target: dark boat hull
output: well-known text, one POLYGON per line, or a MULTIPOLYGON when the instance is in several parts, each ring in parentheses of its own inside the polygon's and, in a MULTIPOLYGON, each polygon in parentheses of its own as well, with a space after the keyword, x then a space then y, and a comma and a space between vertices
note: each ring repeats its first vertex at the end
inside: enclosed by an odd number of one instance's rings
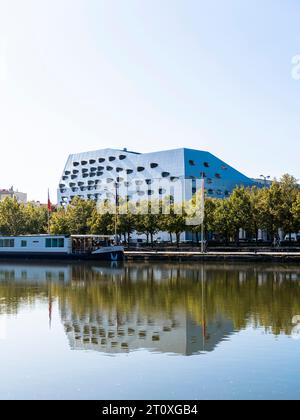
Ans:
POLYGON ((59 260, 68 261, 124 261, 124 253, 120 251, 111 251, 97 254, 78 254, 56 253, 20 253, 14 252, 4 253, 0 253, 0 261, 9 259, 16 260, 48 260, 55 261, 59 260))

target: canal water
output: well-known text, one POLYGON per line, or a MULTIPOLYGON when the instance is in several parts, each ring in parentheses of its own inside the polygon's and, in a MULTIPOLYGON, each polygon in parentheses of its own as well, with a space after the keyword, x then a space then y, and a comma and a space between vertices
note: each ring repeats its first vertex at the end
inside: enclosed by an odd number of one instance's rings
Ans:
POLYGON ((265 399, 300 399, 300 265, 189 264, 129 263, 109 265, 87 264, 32 264, 0 262, 0 399, 265 399))

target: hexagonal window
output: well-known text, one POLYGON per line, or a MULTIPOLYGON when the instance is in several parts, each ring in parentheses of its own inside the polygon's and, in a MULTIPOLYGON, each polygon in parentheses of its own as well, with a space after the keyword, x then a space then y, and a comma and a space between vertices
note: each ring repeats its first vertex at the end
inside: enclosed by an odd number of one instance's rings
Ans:
POLYGON ((156 163, 151 163, 150 166, 152 169, 157 168, 159 165, 156 163))
POLYGON ((76 167, 77 167, 81 164, 78 162, 73 162, 73 166, 76 167))
POLYGON ((116 171, 119 173, 124 171, 124 169, 119 167, 115 169, 117 170, 116 171))
POLYGON ((166 178, 170 176, 170 173, 168 172, 163 172, 162 175, 163 178, 166 178))
POLYGON ((112 171, 113 169, 113 167, 109 166, 107 166, 106 169, 108 171, 112 171))
POLYGON ((137 172, 142 172, 146 169, 144 167, 137 167, 137 172))
POLYGON ((134 171, 131 169, 127 169, 126 172, 128 175, 133 173, 134 171))
POLYGON ((100 158, 99 157, 98 162, 101 163, 105 162, 105 158, 100 158))
POLYGON ((86 161, 82 161, 81 164, 82 165, 84 166, 88 164, 88 162, 86 161))
POLYGON ((95 159, 91 159, 90 161, 89 159, 89 162, 91 165, 96 163, 96 160, 95 159))
POLYGON ((119 158, 121 160, 125 160, 127 156, 125 155, 120 155, 119 158))
POLYGON ((111 156, 110 158, 109 156, 109 161, 111 162, 116 160, 116 157, 111 156))

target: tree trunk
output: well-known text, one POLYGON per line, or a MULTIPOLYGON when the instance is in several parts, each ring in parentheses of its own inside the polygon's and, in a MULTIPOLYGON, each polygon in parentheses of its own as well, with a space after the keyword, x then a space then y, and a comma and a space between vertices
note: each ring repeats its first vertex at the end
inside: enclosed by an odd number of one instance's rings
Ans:
POLYGON ((180 233, 176 233, 176 240, 177 248, 179 248, 180 242, 180 233))

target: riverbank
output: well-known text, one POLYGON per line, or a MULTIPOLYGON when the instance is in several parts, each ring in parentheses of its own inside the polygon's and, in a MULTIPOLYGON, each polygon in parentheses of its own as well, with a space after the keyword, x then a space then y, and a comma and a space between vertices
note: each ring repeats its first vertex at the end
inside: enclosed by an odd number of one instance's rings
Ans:
POLYGON ((300 252, 220 252, 214 251, 203 254, 200 252, 176 251, 125 251, 125 256, 128 261, 164 261, 175 262, 208 261, 216 262, 220 261, 231 262, 274 262, 285 263, 289 262, 300 263, 300 252))

